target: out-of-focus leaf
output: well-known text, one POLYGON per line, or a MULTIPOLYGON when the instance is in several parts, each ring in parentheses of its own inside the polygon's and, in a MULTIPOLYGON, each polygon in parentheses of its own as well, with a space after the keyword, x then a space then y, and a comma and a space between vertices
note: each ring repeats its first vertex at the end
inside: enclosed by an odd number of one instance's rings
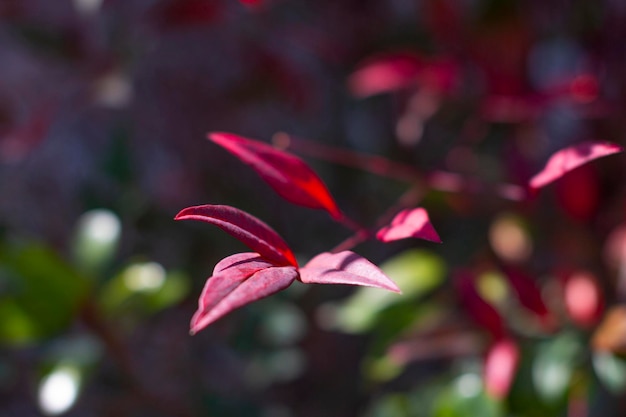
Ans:
POLYGON ((599 141, 597 142, 587 141, 559 150, 550 157, 545 166, 541 171, 530 179, 529 186, 534 189, 539 189, 560 178, 569 172, 582 165, 602 157, 618 153, 623 152, 623 148, 616 144, 606 141, 599 141))
POLYGON ((497 339, 503 337, 505 333, 505 327, 504 322, 499 312, 478 293, 476 286, 476 279, 470 271, 461 270, 456 272, 454 278, 456 288, 462 303, 467 311, 478 324, 487 330, 497 339))
POLYGON ((145 295, 146 302, 153 311, 158 311, 171 306, 183 300, 188 293, 191 287, 190 281, 184 273, 176 271, 172 271, 167 273, 162 285, 155 291, 149 292, 145 295))
POLYGON ((601 318, 604 305, 603 298, 597 279, 592 273, 585 271, 579 271, 569 276, 564 285, 564 300, 566 309, 571 319, 580 326, 585 327, 589 327, 595 324, 601 318))
POLYGON ((75 261, 80 267, 89 272, 97 272, 109 262, 110 262, 117 248, 121 232, 121 223, 118 217, 113 213, 107 210, 101 209, 96 209, 84 213, 79 219, 77 223, 73 244, 73 253, 75 261))
POLYGON ((264 310, 261 316, 261 323, 260 330, 263 340, 275 346, 284 346, 294 344, 303 338, 307 331, 307 321, 302 311, 293 304, 289 303, 279 303, 274 303, 266 310, 264 310))
POLYGON ((4 265, 0 278, 5 291, 0 296, 0 337, 6 343, 26 343, 52 336, 70 324, 85 298, 91 283, 46 247, 34 244, 25 246, 3 247, 0 251, 0 264, 4 265))
POLYGON ((489 349, 485 360, 484 371, 485 390, 489 394, 498 399, 504 398, 508 393, 511 385, 514 379, 519 360, 519 350, 516 343, 511 339, 503 339, 494 343, 489 349))
POLYGON ((544 342, 538 347, 532 368, 533 382, 539 396, 549 403, 555 403, 562 399, 570 385, 572 375, 579 362, 579 357, 583 350, 580 340, 573 333, 563 333, 553 338, 544 342))
POLYGON ((217 226, 246 245, 266 259, 279 265, 288 265, 297 266, 297 262, 291 250, 281 237, 269 226, 257 218, 243 211, 230 206, 218 205, 203 205, 185 208, 176 215, 175 220, 194 220, 206 222, 217 226))
POLYGON ((17 126, 6 134, 0 134, 0 162, 18 162, 24 158, 44 140, 53 120, 53 108, 52 103, 46 103, 35 110, 28 120, 21 126, 17 126))
POLYGON ((389 394, 377 400, 371 410, 367 411, 366 417, 412 417, 409 406, 409 402, 406 396, 402 394, 389 394))
POLYGON ((537 315, 542 320, 547 323, 549 312, 544 302, 540 291, 534 279, 519 268, 511 266, 503 267, 503 271, 512 287, 516 292, 521 305, 537 315))
POLYGON ((593 335, 591 344, 595 350, 616 353, 622 355, 626 355, 626 305, 618 305, 611 308, 607 313, 593 335))
POLYGON ((390 242, 396 240, 404 239, 410 237, 428 240, 434 242, 441 243, 441 239, 430 222, 428 214, 426 210, 421 208, 403 210, 394 217, 390 224, 380 229, 376 234, 377 239, 383 242, 390 242))
POLYGON ((363 372, 367 378, 373 381, 383 382, 391 380, 395 378, 401 374, 405 367, 406 363, 399 363, 389 356, 387 354, 383 356, 374 356, 366 358, 363 365, 363 372))
POLYGON ((200 26, 209 25, 217 21, 221 16, 221 6, 217 2, 210 0, 173 0, 159 6, 154 12, 154 17, 157 24, 161 29, 172 29, 183 28, 193 26, 200 26))
MULTIPOLYGON (((446 267, 438 256, 428 251, 417 249, 411 249, 401 253, 381 264, 380 269, 389 277, 394 280, 403 291, 400 295, 376 290, 372 288, 360 288, 355 293, 339 306, 334 309, 333 326, 350 333, 358 333, 369 330, 376 322, 381 312, 393 305, 412 301, 432 290, 443 282, 446 267)), ((415 306, 410 306, 410 310, 414 310, 415 306)))
POLYGON ((503 408, 499 401, 487 395, 482 386, 483 382, 479 375, 471 372, 460 375, 456 378, 449 388, 442 391, 434 403, 433 417, 473 417, 477 416, 486 417, 497 417, 504 416, 503 408))
POLYGON ((314 171, 300 159, 288 153, 261 142, 229 133, 217 132, 209 134, 209 139, 229 151, 243 162, 251 166, 280 196, 294 204, 316 209, 325 209, 334 219, 341 219, 343 216, 326 186, 314 171))
POLYGON ((344 284, 380 288, 399 293, 401 292, 397 285, 380 269, 366 259, 351 251, 344 251, 336 254, 328 253, 322 253, 311 259, 304 267, 300 268, 300 280, 304 283, 329 284, 344 284))
POLYGON ((600 352, 594 352, 592 359, 595 372, 599 380, 611 391, 616 394, 623 393, 626 389, 626 361, 623 359, 610 352, 600 352))
POLYGON ((277 267, 265 262, 254 254, 244 254, 256 256, 238 261, 231 266, 220 271, 208 279, 199 300, 199 306, 191 321, 191 333, 194 334, 235 309, 275 293, 287 287, 294 281, 298 274, 297 270, 294 266, 277 267))
POLYGON ((422 85, 435 90, 441 91, 450 89, 456 81, 457 75, 457 67, 452 61, 444 59, 425 59, 411 52, 400 52, 376 55, 365 60, 350 76, 348 80, 348 88, 355 97, 366 97, 382 93, 390 92, 415 85, 422 85))
POLYGON ((127 266, 118 274, 107 282, 98 293, 101 309, 108 315, 129 317, 129 312, 138 313, 149 313, 161 310, 178 302, 184 298, 190 289, 190 282, 186 275, 175 271, 168 272, 160 264, 153 262, 136 262, 127 266))

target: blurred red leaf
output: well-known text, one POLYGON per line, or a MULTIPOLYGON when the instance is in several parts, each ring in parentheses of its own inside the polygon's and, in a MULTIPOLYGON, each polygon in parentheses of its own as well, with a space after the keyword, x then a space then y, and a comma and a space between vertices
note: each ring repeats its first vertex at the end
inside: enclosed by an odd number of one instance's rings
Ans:
POLYGON ((601 196, 599 180, 597 172, 594 165, 584 165, 572 171, 555 184, 555 193, 558 202, 565 212, 573 218, 582 221, 589 221, 598 208, 600 203, 601 196))
POLYGON ((514 379, 519 360, 519 350, 515 341, 508 339, 502 339, 494 343, 489 349, 485 360, 484 371, 485 388, 487 392, 494 397, 500 399, 504 398, 508 394, 511 384, 514 379))
POLYGON ((545 324, 549 324, 549 312, 542 298, 541 292, 533 278, 525 273, 520 269, 509 266, 502 269, 508 279, 509 282, 516 293, 521 304, 523 306, 537 315, 545 324))
POLYGON ((46 137, 52 123, 54 110, 52 103, 45 103, 35 110, 30 117, 24 124, 15 127, 7 133, 0 136, 0 162, 17 162, 28 156, 29 153, 39 146, 46 137))
POLYGON ((343 284, 365 286, 380 288, 399 293, 401 292, 395 283, 389 278, 376 266, 366 259, 351 251, 345 251, 334 254, 326 252, 318 255, 310 260, 304 267, 300 268, 300 280, 304 283, 331 284, 343 284))
POLYGON ((239 0, 241 3, 247 6, 257 6, 261 4, 262 4, 263 0, 239 0))
POLYGON ((588 272, 578 272, 569 276, 564 283, 564 299, 566 308, 569 315, 574 322, 580 326, 585 327, 591 326, 599 320, 602 314, 604 307, 603 297, 595 276, 588 272))
POLYGON ((428 240, 434 242, 441 243, 441 240, 431 223, 427 211, 423 208, 416 208, 412 209, 407 209, 403 210, 394 217, 390 224, 380 229, 376 234, 377 239, 383 242, 388 242, 413 237, 428 240))
POLYGON ((581 143, 559 150, 550 157, 545 166, 541 171, 531 178, 529 185, 532 189, 538 189, 560 178, 567 173, 584 164, 599 158, 624 151, 622 147, 616 144, 609 142, 596 142, 586 141, 581 143))
POLYGON ((197 26, 211 24, 220 18, 221 10, 217 2, 210 0, 174 0, 158 7, 155 11, 155 19, 159 27, 163 29, 172 29, 191 26, 197 26))
POLYGON ((348 80, 348 87, 352 94, 358 97, 364 97, 394 91, 414 85, 421 84, 437 90, 448 90, 453 85, 457 75, 457 66, 451 61, 441 59, 435 60, 425 59, 411 52, 400 52, 376 55, 364 61, 350 76, 348 80))
POLYGON ((191 320, 191 333, 194 334, 235 309, 275 293, 289 286, 298 275, 296 267, 290 266, 278 267, 265 260, 255 253, 240 253, 226 258, 216 265, 213 276, 208 279, 199 299, 198 309, 191 320))
POLYGON ((258 253, 267 260, 272 262, 279 266, 288 265, 297 266, 297 262, 291 250, 281 237, 269 226, 254 216, 233 207, 221 205, 203 205, 185 208, 175 216, 175 220, 196 220, 206 222, 217 226, 239 240, 258 253))
POLYGON ((264 143, 228 133, 209 133, 209 139, 223 147, 251 167, 282 197, 295 204, 311 208, 327 210, 334 219, 344 218, 324 183, 310 167, 300 159, 293 155, 276 149, 264 143))
POLYGON ((497 339, 502 338, 505 333, 505 328, 503 320, 500 314, 491 304, 484 300, 478 292, 475 285, 475 278, 470 272, 461 270, 455 274, 455 284, 462 304, 475 321, 478 324, 487 330, 497 339))

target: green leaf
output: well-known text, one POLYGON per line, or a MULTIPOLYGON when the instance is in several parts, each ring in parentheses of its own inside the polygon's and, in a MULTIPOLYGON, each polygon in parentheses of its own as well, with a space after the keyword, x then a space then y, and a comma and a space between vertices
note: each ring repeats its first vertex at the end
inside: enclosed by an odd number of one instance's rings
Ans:
POLYGON ((594 352, 592 359, 594 369, 598 378, 606 388, 615 394, 623 393, 626 388, 626 361, 622 358, 617 356, 610 352, 594 352))
POLYGON ((78 311, 92 283, 76 271, 49 248, 38 244, 4 247, 0 252, 0 285, 4 290, 0 296, 0 342, 12 344, 22 344, 36 341, 43 338, 50 337, 63 330, 72 320, 78 311))
POLYGON ((189 292, 191 284, 186 274, 179 271, 167 271, 159 264, 155 262, 136 262, 129 265, 105 284, 100 292, 98 299, 103 311, 109 315, 120 315, 128 312, 141 313, 154 313, 180 302, 189 292))
POLYGON ((500 417, 504 415, 501 403, 497 400, 487 395, 484 390, 482 378, 478 374, 472 373, 465 373, 456 378, 450 386, 442 391, 435 402, 432 417, 500 417))
POLYGON ((583 347, 578 337, 572 333, 563 333, 543 343, 538 347, 532 369, 533 383, 540 397, 549 403, 555 403, 563 399, 570 385, 572 375, 579 362, 583 347))

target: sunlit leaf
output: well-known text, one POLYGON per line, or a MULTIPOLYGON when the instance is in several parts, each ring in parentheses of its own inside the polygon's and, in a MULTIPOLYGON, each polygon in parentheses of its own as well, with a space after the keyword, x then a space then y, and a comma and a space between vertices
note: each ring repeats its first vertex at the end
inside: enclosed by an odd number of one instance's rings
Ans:
MULTIPOLYGON (((430 252, 418 249, 410 249, 395 256, 381 264, 380 269, 402 289, 402 294, 395 294, 366 287, 360 288, 340 305, 335 308, 332 326, 346 332, 357 333, 368 330, 377 320, 382 312, 389 307, 396 304, 410 302, 439 286, 443 281, 445 273, 445 266, 438 256, 430 252)), ((408 309, 415 315, 415 309, 412 304, 408 309)))
POLYGON ((206 222, 217 226, 242 242, 268 260, 280 265, 298 265, 291 250, 281 237, 269 226, 257 218, 247 213, 233 207, 220 205, 202 205, 186 208, 177 214, 175 220, 196 220, 206 222))
POLYGON ((297 269, 292 266, 278 267, 265 261, 255 254, 238 254, 233 256, 237 260, 228 267, 224 268, 208 279, 199 300, 199 306, 191 321, 191 333, 194 334, 235 309, 275 293, 287 287, 294 281, 298 274, 297 269))
POLYGON ((401 292, 397 285, 376 266, 364 258, 351 251, 345 251, 335 254, 327 253, 323 253, 310 260, 304 267, 300 268, 300 280, 304 283, 333 284, 342 284, 355 285, 380 288, 399 293, 401 292))
POLYGON ((209 134, 209 139, 223 147, 237 157, 243 162, 249 165, 283 198, 295 204, 310 208, 327 210, 333 218, 338 219, 342 218, 342 214, 324 183, 312 169, 300 159, 295 156, 258 141, 249 139, 229 133, 216 132, 209 134))
POLYGON ((559 150, 550 157, 545 166, 541 171, 531 178, 529 185, 532 188, 537 189, 545 186, 578 167, 589 162, 602 157, 618 153, 623 151, 622 147, 614 143, 603 141, 593 142, 587 141, 559 150))
POLYGON ((377 232, 377 239, 381 241, 386 242, 413 237, 414 238, 419 238, 439 243, 442 242, 430 221, 426 210, 422 208, 416 208, 414 209, 406 209, 397 214, 393 219, 389 225, 382 228, 377 232))

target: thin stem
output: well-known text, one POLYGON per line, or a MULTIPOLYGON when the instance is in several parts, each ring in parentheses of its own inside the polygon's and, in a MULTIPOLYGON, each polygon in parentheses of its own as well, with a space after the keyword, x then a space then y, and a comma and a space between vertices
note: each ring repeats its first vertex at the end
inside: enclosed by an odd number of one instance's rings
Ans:
POLYGON ((440 170, 427 173, 422 173, 411 165, 395 162, 383 157, 372 155, 368 155, 358 152, 334 147, 299 138, 281 132, 274 135, 273 142, 280 149, 289 150, 312 157, 317 158, 341 165, 359 169, 382 176, 412 183, 422 187, 447 192, 468 192, 478 194, 494 194, 501 198, 513 201, 520 201, 526 198, 528 194, 525 188, 518 185, 506 183, 490 184, 475 178, 469 178, 464 175, 440 170))

